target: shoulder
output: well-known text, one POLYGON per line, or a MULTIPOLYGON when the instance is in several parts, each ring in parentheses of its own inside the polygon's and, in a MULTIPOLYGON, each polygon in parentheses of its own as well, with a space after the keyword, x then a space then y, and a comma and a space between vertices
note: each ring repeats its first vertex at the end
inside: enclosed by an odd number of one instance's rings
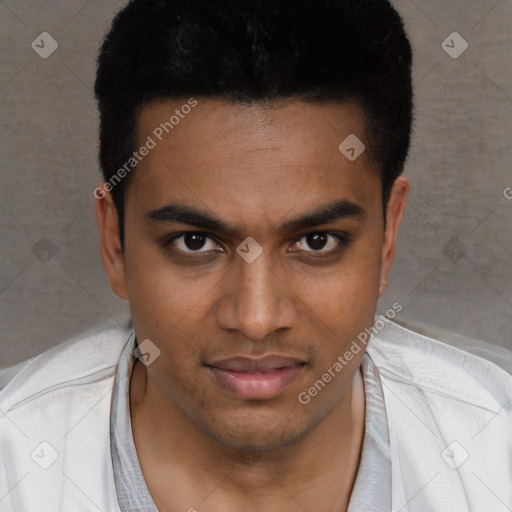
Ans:
POLYGON ((89 510, 91 500, 103 510, 118 510, 110 452, 110 411, 112 392, 119 358, 129 336, 122 330, 104 330, 99 332, 82 336, 62 344, 32 359, 14 376, 0 393, 0 452, 2 456, 0 463, 0 496, 4 496, 1 510, 11 511, 24 510, 38 511, 72 509, 89 510))
POLYGON ((82 335, 67 341, 18 366, 19 370, 0 392, 0 408, 5 412, 32 402, 39 398, 71 386, 75 389, 77 385, 97 382, 106 379, 114 374, 121 352, 128 338, 126 332, 120 329, 108 329, 82 335))
POLYGON ((368 354, 377 368, 383 391, 389 432, 389 446, 392 465, 393 498, 398 510, 405 510, 413 495, 415 510, 461 510, 466 503, 472 503, 473 510, 489 510, 489 497, 477 483, 488 482, 496 496, 512 496, 512 478, 509 455, 512 451, 511 427, 512 423, 512 375, 492 362, 460 349, 405 329, 392 322, 380 320, 386 324, 368 343, 368 354))
MULTIPOLYGON (((389 320, 380 322, 385 325, 372 338, 368 345, 368 353, 378 368, 383 379, 423 389, 427 392, 437 392, 443 395, 465 400, 469 403, 506 401, 512 399, 512 375, 503 368, 487 359, 440 341, 409 330, 389 320)), ((503 353, 508 351, 500 347, 503 353)), ((508 353, 511 361, 512 353, 508 353)))

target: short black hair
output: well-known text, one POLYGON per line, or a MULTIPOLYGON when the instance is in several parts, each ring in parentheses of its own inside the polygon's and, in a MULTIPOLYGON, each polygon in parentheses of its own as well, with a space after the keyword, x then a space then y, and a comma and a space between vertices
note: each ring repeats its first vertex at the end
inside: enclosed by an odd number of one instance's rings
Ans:
MULTIPOLYGON (((400 16, 388 0, 132 0, 117 15, 100 49, 95 87, 100 114, 100 164, 105 181, 109 181, 130 158, 138 146, 138 119, 142 108, 155 100, 189 98, 221 98, 236 102, 250 103, 292 99, 299 99, 310 102, 355 101, 364 111, 369 153, 377 166, 382 184, 384 216, 392 185, 403 170, 409 149, 413 116, 412 65, 412 50, 400 16)), ((120 220, 121 238, 123 242, 124 193, 130 174, 110 189, 120 220)))

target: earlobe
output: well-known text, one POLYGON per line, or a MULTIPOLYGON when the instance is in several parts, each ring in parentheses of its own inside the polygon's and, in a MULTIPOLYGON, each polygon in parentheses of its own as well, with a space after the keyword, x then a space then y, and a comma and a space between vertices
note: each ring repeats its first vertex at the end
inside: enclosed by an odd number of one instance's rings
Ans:
POLYGON ((100 183, 95 191, 96 205, 96 216, 98 224, 100 239, 100 248, 103 264, 112 290, 121 298, 128 299, 127 295, 125 281, 125 273, 124 256, 119 234, 119 220, 117 211, 111 194, 104 189, 104 183, 100 183))
POLYGON ((400 176, 395 182, 393 186, 387 208, 386 227, 382 250, 381 263, 381 279, 379 291, 379 297, 383 294, 387 286, 389 273, 391 269, 395 255, 396 247, 396 242, 400 226, 405 212, 410 186, 409 181, 404 177, 400 176))

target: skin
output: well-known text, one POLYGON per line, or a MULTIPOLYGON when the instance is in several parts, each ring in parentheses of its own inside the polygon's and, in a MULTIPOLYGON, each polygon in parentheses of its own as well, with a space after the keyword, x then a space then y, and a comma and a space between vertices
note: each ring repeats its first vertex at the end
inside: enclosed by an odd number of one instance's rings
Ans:
MULTIPOLYGON (((104 265, 113 291, 129 301, 138 341, 148 339, 160 349, 160 355, 147 367, 137 360, 130 384, 130 401, 135 444, 147 485, 160 511, 202 510, 211 512, 252 511, 346 511, 360 459, 364 428, 364 399, 359 370, 364 349, 307 405, 299 403, 298 394, 308 390, 365 329, 370 327, 393 261, 397 234, 406 206, 410 183, 403 177, 396 179, 387 210, 386 228, 382 214, 381 181, 366 151, 352 163, 337 148, 349 134, 354 134, 368 146, 361 109, 352 104, 309 104, 297 100, 278 104, 244 106, 219 100, 198 99, 198 105, 139 163, 125 194, 125 251, 120 245, 117 213, 109 192, 96 203, 104 265), (297 379, 273 399, 245 400, 232 396, 214 380, 206 364, 237 355, 257 357, 280 353, 306 362, 297 379), (203 230, 192 224, 149 219, 147 213, 176 202, 201 209, 235 228, 233 233, 203 230), (348 217, 306 229, 282 230, 284 223, 332 202, 347 200, 365 210, 362 216, 348 217), (246 263, 235 250, 250 235, 264 250, 254 262, 246 263), (182 238, 169 241, 184 231, 207 232, 204 246, 194 253, 182 238), (311 245, 308 233, 334 231, 350 238, 345 246, 336 237, 327 237, 325 248, 311 245)), ((138 140, 142 141, 187 100, 154 102, 141 111, 138 140)))

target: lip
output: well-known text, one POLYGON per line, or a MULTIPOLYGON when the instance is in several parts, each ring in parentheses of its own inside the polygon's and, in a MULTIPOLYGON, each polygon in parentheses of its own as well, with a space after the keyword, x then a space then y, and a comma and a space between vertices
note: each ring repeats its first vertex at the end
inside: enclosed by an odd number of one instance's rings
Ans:
POLYGON ((298 379, 306 363, 300 359, 277 355, 268 355, 257 359, 241 356, 217 361, 206 366, 215 381, 233 396, 240 399, 249 400, 264 400, 274 398, 283 392, 285 388, 298 379))

